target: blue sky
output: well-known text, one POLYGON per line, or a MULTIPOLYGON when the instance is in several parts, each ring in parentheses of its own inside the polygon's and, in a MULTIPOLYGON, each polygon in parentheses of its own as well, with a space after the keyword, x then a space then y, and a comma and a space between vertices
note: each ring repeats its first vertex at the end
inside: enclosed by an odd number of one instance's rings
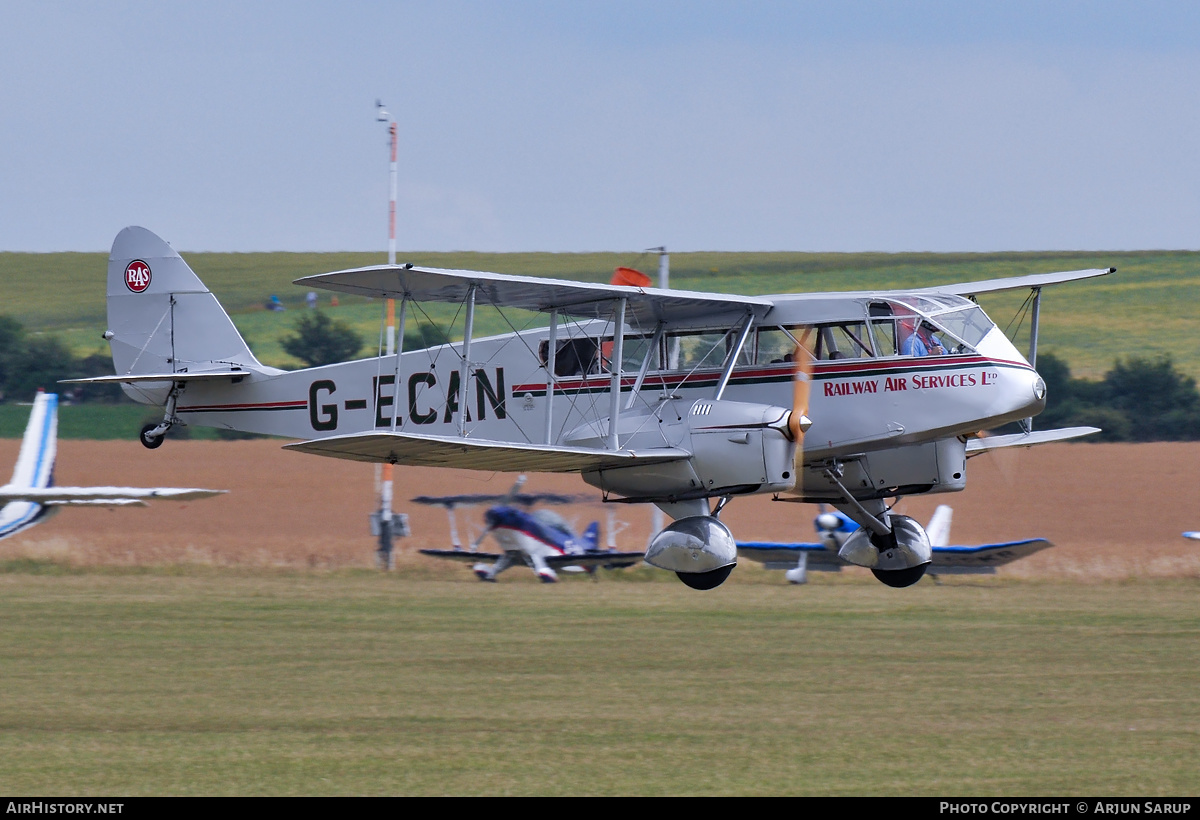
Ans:
POLYGON ((105 250, 124 225, 143 224, 183 250, 387 250, 387 130, 375 120, 374 100, 381 97, 401 124, 398 245, 403 250, 635 251, 664 244, 671 250, 951 251, 1200 248, 1200 4, 1192 2, 672 2, 665 0, 452 2, 7 2, 0 6, 0 251, 105 250))

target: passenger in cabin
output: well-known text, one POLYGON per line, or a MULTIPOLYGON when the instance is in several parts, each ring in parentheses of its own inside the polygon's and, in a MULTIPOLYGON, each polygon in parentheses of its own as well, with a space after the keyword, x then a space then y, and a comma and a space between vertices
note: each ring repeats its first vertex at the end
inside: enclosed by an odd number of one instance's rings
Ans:
POLYGON ((901 355, 914 356, 943 355, 947 353, 947 349, 939 337, 935 335, 935 328, 926 322, 917 320, 901 320, 901 330, 909 330, 908 334, 901 344, 901 355))

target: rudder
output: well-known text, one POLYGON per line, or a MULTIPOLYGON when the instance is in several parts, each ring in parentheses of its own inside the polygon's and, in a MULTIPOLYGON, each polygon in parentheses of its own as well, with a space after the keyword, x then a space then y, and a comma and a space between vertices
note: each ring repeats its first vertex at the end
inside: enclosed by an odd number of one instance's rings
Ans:
POLYGON ((108 264, 107 289, 108 332, 104 335, 109 339, 116 375, 156 374, 210 369, 231 364, 261 367, 216 298, 170 245, 147 229, 131 226, 121 231, 114 240, 108 264))

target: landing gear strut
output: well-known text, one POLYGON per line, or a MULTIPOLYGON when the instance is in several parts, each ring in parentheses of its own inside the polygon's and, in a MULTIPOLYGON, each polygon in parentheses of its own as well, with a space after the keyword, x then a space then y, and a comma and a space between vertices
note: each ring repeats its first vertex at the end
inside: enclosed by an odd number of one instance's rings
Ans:
POLYGON ((155 449, 161 446, 165 439, 166 433, 175 425, 181 423, 175 415, 178 393, 183 383, 177 383, 172 389, 168 397, 164 410, 163 421, 156 425, 148 424, 141 429, 139 439, 143 446, 149 449, 155 449))
POLYGON ((932 560, 932 550, 927 533, 919 523, 910 517, 890 513, 881 500, 875 499, 860 503, 840 482, 840 469, 835 465, 824 470, 824 475, 838 487, 845 499, 844 512, 861 524, 860 529, 851 534, 839 550, 839 557, 851 564, 869 568, 878 580, 887 585, 896 588, 911 586, 923 577, 932 560))

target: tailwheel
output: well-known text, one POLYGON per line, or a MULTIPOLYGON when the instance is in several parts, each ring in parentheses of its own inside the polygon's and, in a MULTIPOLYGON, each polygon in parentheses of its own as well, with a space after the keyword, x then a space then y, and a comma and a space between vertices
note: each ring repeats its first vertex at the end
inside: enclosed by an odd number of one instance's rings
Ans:
POLYGON ((879 581, 893 588, 901 588, 910 586, 916 583, 924 576, 929 564, 924 563, 914 567, 894 570, 871 569, 871 571, 879 581))
POLYGON ((676 572, 677 577, 690 588, 698 590, 711 590, 721 585, 728 577, 736 564, 731 564, 708 572, 676 572))
POLYGON ((165 439, 165 433, 161 433, 157 435, 149 435, 162 425, 152 424, 147 424, 140 430, 139 439, 142 445, 149 449, 155 449, 162 445, 165 439))

